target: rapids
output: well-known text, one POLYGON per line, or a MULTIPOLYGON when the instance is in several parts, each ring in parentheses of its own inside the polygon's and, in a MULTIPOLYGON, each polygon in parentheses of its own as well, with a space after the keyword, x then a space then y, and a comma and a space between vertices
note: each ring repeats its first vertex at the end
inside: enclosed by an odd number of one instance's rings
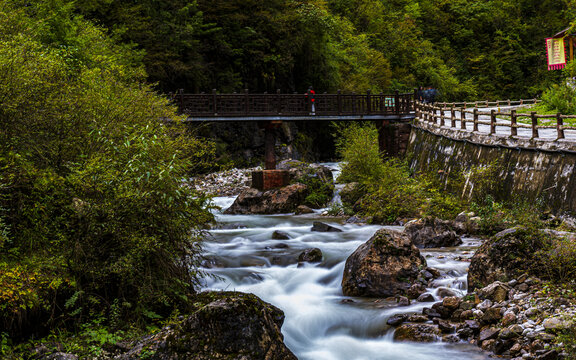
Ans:
MULTIPOLYGON (((393 342, 391 328, 385 323, 391 315, 401 312, 418 312, 432 303, 419 303, 415 301, 408 307, 398 307, 394 300, 346 297, 341 293, 341 282, 346 259, 356 248, 366 241, 381 227, 340 223, 317 213, 306 215, 227 215, 217 212, 216 216, 222 230, 212 230, 210 238, 205 242, 204 251, 205 257, 204 270, 217 277, 207 279, 204 290, 231 290, 252 293, 283 310, 286 317, 282 330, 286 344, 300 360, 423 360, 440 359, 444 360, 487 359, 476 346, 465 344, 432 343, 428 344, 402 343, 393 342), (323 263, 298 265, 297 257, 305 248, 320 248, 324 256, 323 263), (310 231, 313 221, 321 221, 343 229, 342 233, 322 233, 310 231), (289 240, 273 240, 272 235, 277 229, 291 236, 289 240)), ((442 276, 429 291, 438 299, 437 292, 439 287, 449 288, 460 296, 466 293, 466 274, 468 263, 458 258, 470 256, 479 241, 475 239, 464 239, 464 244, 458 248, 422 250, 429 266, 441 270, 442 276)), ((215 204, 225 209, 235 201, 233 197, 214 198, 215 204)))

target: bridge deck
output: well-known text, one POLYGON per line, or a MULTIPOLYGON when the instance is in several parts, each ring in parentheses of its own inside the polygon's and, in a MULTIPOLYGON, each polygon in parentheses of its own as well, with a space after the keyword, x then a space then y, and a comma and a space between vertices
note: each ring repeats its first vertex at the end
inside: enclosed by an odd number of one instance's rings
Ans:
POLYGON ((409 121, 415 118, 414 111, 408 114, 396 115, 319 115, 297 116, 285 116, 281 115, 271 116, 207 116, 203 117, 199 116, 196 117, 192 116, 187 117, 184 121, 187 122, 248 122, 271 121, 373 121, 384 120, 409 121))

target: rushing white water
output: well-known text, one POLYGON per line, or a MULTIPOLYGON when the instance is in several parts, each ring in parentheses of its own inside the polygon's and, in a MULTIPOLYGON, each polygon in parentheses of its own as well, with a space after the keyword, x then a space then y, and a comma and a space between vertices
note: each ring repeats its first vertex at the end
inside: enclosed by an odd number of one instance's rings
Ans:
MULTIPOLYGON (((406 359, 415 360, 486 359, 476 347, 470 345, 438 343, 428 344, 398 343, 392 341, 392 333, 386 321, 391 315, 401 312, 420 312, 422 308, 432 304, 414 302, 411 306, 399 308, 393 299, 350 298, 342 295, 341 282, 346 258, 359 246, 370 238, 381 227, 373 226, 343 225, 325 218, 320 220, 344 230, 340 233, 327 233, 311 232, 312 221, 319 221, 319 214, 297 216, 287 215, 274 216, 268 215, 225 215, 217 213, 217 220, 224 227, 237 227, 241 225, 247 228, 211 231, 212 237, 206 242, 205 249, 207 271, 220 278, 207 280, 205 288, 215 290, 230 290, 253 293, 283 310, 286 316, 282 330, 287 346, 302 360, 347 360, 406 359), (298 266, 297 257, 305 248, 320 248, 324 256, 323 263, 298 266), (272 233, 276 230, 283 231, 290 236, 290 240, 272 240, 272 233)), ((466 292, 466 272, 468 263, 454 260, 455 255, 461 255, 475 245, 474 239, 468 239, 464 247, 453 249, 425 251, 429 266, 439 269, 443 275, 441 279, 437 280, 435 286, 449 288, 460 295, 466 292)), ((235 198, 216 198, 215 203, 224 209, 231 205, 235 198)), ((434 295, 439 289, 429 289, 434 295)))

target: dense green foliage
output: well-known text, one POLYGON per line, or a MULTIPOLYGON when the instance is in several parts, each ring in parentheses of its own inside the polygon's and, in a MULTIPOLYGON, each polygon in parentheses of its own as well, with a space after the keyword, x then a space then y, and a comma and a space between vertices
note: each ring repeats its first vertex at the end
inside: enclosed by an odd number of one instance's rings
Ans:
POLYGON ((395 90, 411 91, 419 85, 434 85, 448 99, 457 98, 461 100, 480 97, 515 98, 537 95, 559 78, 558 72, 547 72, 544 39, 565 28, 574 18, 574 1, 451 0, 447 1, 419 0, 273 0, 269 1, 237 0, 173 0, 161 1, 77 0, 74 5, 79 12, 111 29, 124 42, 134 44, 140 49, 151 80, 158 81, 161 89, 171 91, 181 88, 191 91, 210 91, 213 87, 226 92, 248 88, 254 91, 304 91, 311 84, 321 91, 334 91, 339 88, 351 91, 364 91, 369 88, 378 91, 395 90))
POLYGON ((172 106, 143 82, 146 76, 138 53, 110 39, 105 32, 75 13, 73 6, 64 1, 1 1, 0 6, 0 280, 1 287, 0 327, 14 336, 40 334, 45 326, 114 312, 123 322, 173 310, 173 306, 183 304, 198 282, 198 274, 195 269, 203 226, 212 218, 206 207, 206 199, 182 185, 182 179, 212 150, 206 144, 184 134, 177 123, 167 125, 157 120, 163 118, 178 119, 172 106))
POLYGON ((463 209, 464 202, 455 195, 445 191, 440 186, 439 179, 432 176, 414 176, 405 163, 396 159, 383 160, 378 150, 377 131, 373 125, 358 125, 354 124, 340 130, 337 145, 343 160, 342 172, 339 178, 339 182, 357 182, 361 193, 360 198, 353 204, 343 204, 348 207, 352 207, 362 215, 370 217, 374 223, 394 223, 397 219, 431 215, 450 219, 463 209))

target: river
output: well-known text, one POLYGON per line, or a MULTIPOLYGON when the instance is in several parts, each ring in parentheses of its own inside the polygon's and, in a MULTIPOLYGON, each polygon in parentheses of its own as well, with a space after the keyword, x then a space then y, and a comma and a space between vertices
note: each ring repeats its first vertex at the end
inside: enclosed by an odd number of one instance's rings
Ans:
MULTIPOLYGON (((422 344, 392 342, 392 329, 385 323, 391 315, 401 312, 421 312, 422 308, 432 304, 415 302, 407 307, 398 307, 394 300, 346 297, 342 294, 341 285, 345 261, 352 252, 371 237, 381 226, 346 224, 317 214, 299 215, 227 215, 217 212, 216 216, 222 230, 211 230, 211 237, 205 242, 204 253, 207 258, 205 271, 218 277, 207 279, 204 289, 249 292, 282 309, 286 316, 282 330, 286 344, 300 360, 434 360, 488 359, 476 346, 465 344, 434 343, 422 344), (297 265, 297 257, 305 248, 321 248, 324 258, 321 263, 297 265), (312 221, 321 221, 343 229, 342 233, 327 233, 311 232, 312 221), (273 240, 272 235, 276 229, 290 235, 290 240, 273 240)), ((428 265, 441 271, 442 276, 429 291, 439 299, 436 293, 440 287, 446 287, 462 296, 466 291, 466 273, 469 262, 461 261, 459 257, 469 257, 479 244, 478 239, 464 239, 464 244, 458 248, 424 250, 422 254, 427 259, 428 265)), ((214 198, 215 204, 225 209, 235 201, 233 197, 214 198)))

